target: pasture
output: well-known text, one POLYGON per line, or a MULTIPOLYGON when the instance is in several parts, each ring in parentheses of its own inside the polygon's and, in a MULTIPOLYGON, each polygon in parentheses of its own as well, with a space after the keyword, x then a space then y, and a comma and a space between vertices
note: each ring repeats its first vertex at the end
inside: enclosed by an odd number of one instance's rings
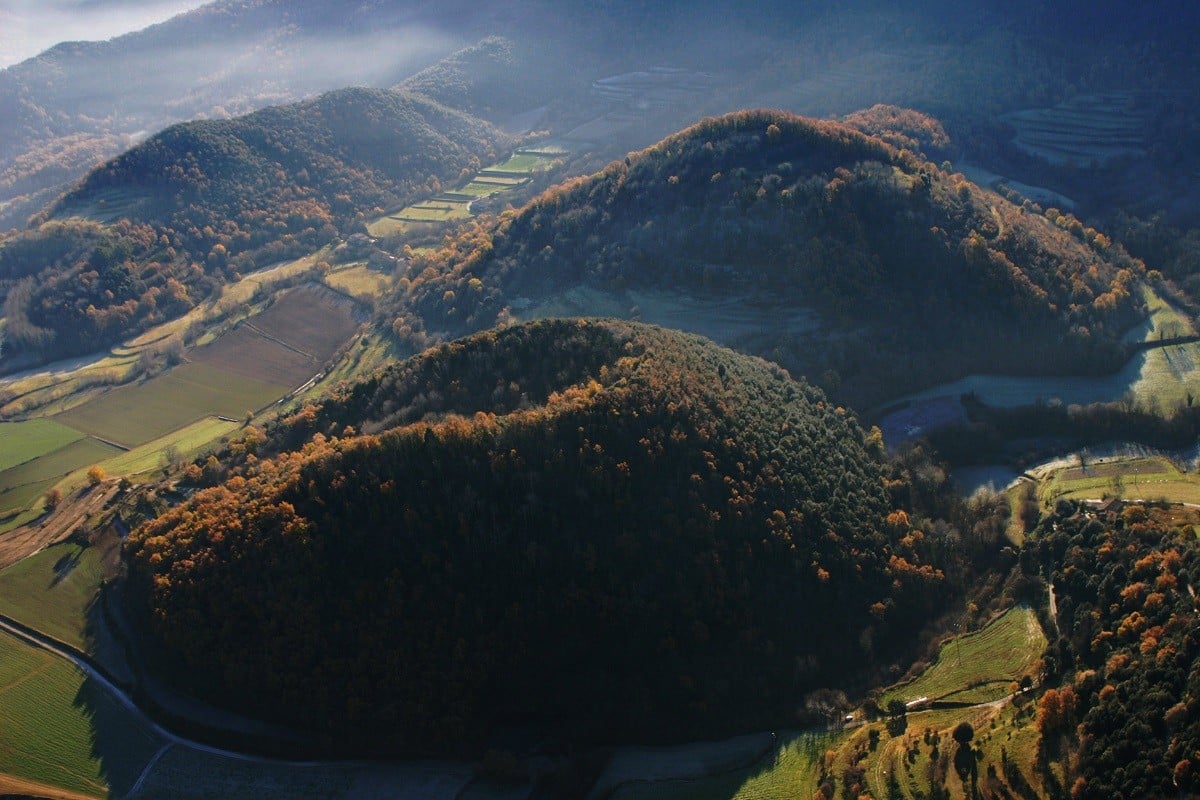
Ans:
MULTIPOLYGON (((1141 407, 1159 411, 1169 411, 1185 404, 1188 396, 1200 399, 1200 343, 1192 342, 1161 347, 1150 347, 1137 353, 1117 372, 1103 376, 1067 376, 1033 377, 988 375, 971 375, 953 382, 945 383, 901 399, 913 401, 975 393, 986 404, 1001 407, 1016 407, 1056 399, 1068 405, 1130 400, 1141 407)), ((1148 287, 1142 287, 1149 313, 1147 321, 1130 332, 1126 341, 1154 342, 1159 339, 1189 334, 1194 330, 1187 319, 1148 287)))
MULTIPOLYGON (((998 770, 1002 760, 1001 749, 1024 764, 1032 765, 1037 736, 1032 723, 1032 697, 1018 697, 1014 703, 991 703, 1009 696, 1008 685, 1031 668, 1047 644, 1031 610, 1015 607, 982 630, 947 642, 938 661, 912 682, 892 689, 879 700, 881 706, 891 699, 926 696, 973 704, 968 707, 910 711, 900 729, 890 732, 883 720, 827 732, 793 732, 780 735, 773 752, 749 765, 733 768, 716 762, 707 777, 675 776, 651 763, 621 773, 624 780, 610 796, 615 800, 789 800, 816 796, 822 780, 831 779, 837 791, 851 797, 860 796, 843 783, 846 775, 860 774, 858 792, 878 798, 917 798, 929 796, 930 770, 935 763, 950 797, 969 796, 970 790, 957 776, 952 760, 957 750, 949 735, 960 722, 970 722, 976 733, 973 744, 984 753, 978 768, 981 776, 990 764, 998 770), (1004 679, 998 692, 988 691, 992 681, 1004 679)), ((709 745, 695 745, 697 756, 709 745)))
POLYGON ((708 777, 653 778, 627 781, 610 796, 613 800, 783 800, 787 798, 810 798, 819 786, 819 761, 824 752, 845 738, 845 734, 801 733, 785 733, 779 738, 776 750, 752 765, 721 771, 708 777))
POLYGON ((0 633, 0 721, 0 772, 94 797, 125 796, 162 742, 160 738, 66 660, 27 645, 6 633, 0 633))
POLYGON ((893 700, 907 702, 923 696, 935 701, 943 700, 955 702, 978 703, 1000 699, 1010 694, 1011 683, 1030 673, 1046 648, 1047 641, 1032 610, 1026 607, 1017 607, 1009 610, 980 630, 948 640, 941 648, 935 662, 913 680, 890 687, 881 697, 879 703, 884 708, 893 700))

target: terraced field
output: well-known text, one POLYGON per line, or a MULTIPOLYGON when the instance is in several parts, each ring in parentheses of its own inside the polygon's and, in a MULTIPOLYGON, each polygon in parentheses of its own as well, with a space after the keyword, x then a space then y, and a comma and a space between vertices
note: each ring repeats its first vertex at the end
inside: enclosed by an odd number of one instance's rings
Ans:
POLYGON ((1134 94, 1127 91, 1078 95, 1052 108, 1030 109, 1011 113, 1003 117, 1015 130, 1014 144, 1025 152, 1055 164, 1084 168, 1103 164, 1121 157, 1140 157, 1146 155, 1144 133, 1148 120, 1147 112, 1139 107, 1134 94))

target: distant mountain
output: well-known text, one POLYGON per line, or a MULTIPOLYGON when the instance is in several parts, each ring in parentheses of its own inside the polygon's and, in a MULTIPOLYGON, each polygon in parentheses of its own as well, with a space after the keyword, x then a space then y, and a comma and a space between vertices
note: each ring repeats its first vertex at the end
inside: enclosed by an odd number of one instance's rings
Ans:
POLYGON ((443 751, 479 745, 494 721, 547 724, 569 740, 694 738, 790 716, 802 692, 840 681, 908 638, 903 632, 943 590, 941 573, 926 566, 925 543, 888 514, 878 440, 870 444, 851 416, 776 367, 678 332, 621 322, 547 321, 490 332, 429 350, 304 409, 269 435, 237 444, 225 463, 235 476, 139 529, 131 539, 128 594, 173 663, 171 678, 218 701, 313 730, 333 749, 351 752, 443 751))
POLYGON ((415 94, 388 90, 348 89, 328 93, 310 101, 265 109, 238 119, 184 123, 171 127, 95 170, 47 213, 52 221, 0 244, 0 286, 11 286, 5 306, 11 350, 53 355, 86 352, 179 311, 225 277, 271 261, 312 251, 359 222, 365 215, 436 191, 438 182, 456 179, 464 168, 495 157, 510 140, 488 123, 415 94), (90 251, 68 241, 42 242, 38 240, 95 235, 89 223, 57 224, 78 217, 107 223, 113 246, 90 251))
MULTIPOLYGON (((905 150, 844 124, 810 120, 780 112, 752 111, 708 119, 593 175, 553 188, 521 210, 466 231, 458 242, 415 262, 403 301, 396 304, 396 330, 407 331, 421 319, 426 334, 454 336, 510 318, 567 313, 621 313, 707 331, 742 349, 768 356, 797 373, 816 377, 835 397, 866 405, 973 371, 1025 373, 1099 371, 1116 368, 1124 332, 1142 316, 1143 266, 1071 217, 1014 204, 905 150)), ((899 136, 922 135, 941 141, 940 125, 918 115, 900 125, 893 112, 875 110, 875 121, 899 136)))

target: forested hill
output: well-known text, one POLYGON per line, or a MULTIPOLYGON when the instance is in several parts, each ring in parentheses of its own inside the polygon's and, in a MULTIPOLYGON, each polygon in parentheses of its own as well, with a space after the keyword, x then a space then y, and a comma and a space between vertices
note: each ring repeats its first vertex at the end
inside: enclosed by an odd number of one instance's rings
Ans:
POLYGON ((14 351, 35 351, 45 357, 87 352, 185 309, 228 276, 311 251, 351 229, 367 214, 437 191, 441 182, 457 179, 463 169, 495 157, 510 140, 486 122, 416 94, 388 90, 348 89, 327 93, 309 101, 265 109, 237 119, 178 123, 94 170, 48 211, 52 223, 70 219, 70 224, 43 224, 0 244, 0 290, 7 290, 8 341, 14 351), (96 238, 95 226, 71 220, 76 215, 109 224, 105 248, 89 249, 72 240, 96 238))
MULTIPOLYGON (((620 322, 548 321, 488 332, 431 350, 301 411, 264 440, 252 437, 226 455, 235 475, 140 529, 131 537, 128 597, 177 665, 169 673, 217 701, 313 730, 332 748, 353 752, 443 751, 477 745, 496 721, 547 723, 569 740, 698 738, 751 725, 786 722, 805 691, 840 682, 907 642, 911 629, 946 591, 941 572, 927 566, 931 542, 909 532, 904 514, 889 514, 878 437, 865 437, 850 415, 774 366, 679 332, 620 322), (308 442, 271 458, 273 446, 308 442)), ((191 477, 201 482, 222 468, 215 461, 191 477)))
MULTIPOLYGON (((815 376, 838 397, 864 404, 972 371, 1067 372, 1115 369, 1120 337, 1141 314, 1140 280, 1144 269, 1098 233, 1055 211, 1018 206, 906 151, 844 124, 807 119, 776 111, 747 111, 708 119, 587 178, 552 188, 517 213, 466 231, 456 242, 416 264, 399 328, 422 318, 431 333, 455 334, 492 325, 499 318, 538 306, 542 299, 583 286, 615 296, 618 304, 630 289, 654 289, 694 298, 730 299, 772 308, 809 308, 820 320, 819 331, 793 332, 764 313, 762 329, 733 343, 778 360, 795 373, 815 376)), ((894 140, 941 142, 945 137, 935 122, 878 113, 852 122, 879 130, 894 140)))
POLYGON ((221 232, 229 249, 243 250, 255 244, 254 236, 264 227, 268 235, 279 233, 278 222, 311 226, 352 220, 356 214, 393 205, 441 180, 453 178, 474 159, 492 156, 508 142, 502 133, 481 120, 420 95, 401 91, 355 88, 329 92, 309 101, 270 107, 237 119, 176 124, 91 172, 84 181, 49 210, 50 217, 105 215, 99 203, 114 191, 132 220, 170 226, 190 244, 208 225, 221 232))

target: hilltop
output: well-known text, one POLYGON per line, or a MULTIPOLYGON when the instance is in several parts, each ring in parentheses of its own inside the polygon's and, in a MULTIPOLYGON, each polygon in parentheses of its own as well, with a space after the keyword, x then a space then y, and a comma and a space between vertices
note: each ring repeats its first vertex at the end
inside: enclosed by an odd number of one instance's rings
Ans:
MULTIPOLYGON (((724 343, 773 358, 794 373, 815 376, 828 392, 861 406, 973 371, 1025 374, 1113 370, 1124 353, 1120 337, 1145 314, 1137 287, 1145 269, 1101 234, 1056 211, 1017 204, 848 124, 813 120, 775 111, 745 111, 703 121, 592 175, 554 187, 523 208, 469 229, 439 251, 415 261, 402 302, 395 304, 398 331, 423 321, 426 335, 456 335, 507 319, 558 313, 570 303, 582 314, 616 310, 656 321, 684 300, 697 311, 685 325, 711 319, 728 303, 757 309, 759 316, 724 338, 724 343)), ((889 120, 879 112, 867 121, 894 139, 918 141, 909 120, 889 120)), ((939 127, 924 126, 931 142, 945 138, 939 127)))
POLYGON ((12 350, 44 358, 91 351, 185 310, 226 279, 285 258, 307 254, 360 224, 363 216, 437 191, 441 182, 456 179, 464 168, 496 155, 510 139, 486 122, 409 92, 358 88, 334 91, 305 102, 269 108, 232 120, 181 122, 95 169, 43 216, 43 223, 0 244, 0 287, 7 290, 8 339, 12 350))
POLYGON ((848 413, 774 366, 689 335, 620 321, 545 321, 486 333, 442 346, 348 386, 205 466, 203 474, 231 476, 135 532, 127 552, 131 573, 125 595, 167 655, 171 679, 218 702, 314 731, 330 749, 351 752, 443 751, 479 745, 492 724, 521 721, 545 725, 575 740, 691 738, 788 718, 802 692, 856 675, 874 658, 911 645, 907 631, 945 590, 942 573, 926 565, 928 544, 889 513, 878 440, 869 441, 848 413))

